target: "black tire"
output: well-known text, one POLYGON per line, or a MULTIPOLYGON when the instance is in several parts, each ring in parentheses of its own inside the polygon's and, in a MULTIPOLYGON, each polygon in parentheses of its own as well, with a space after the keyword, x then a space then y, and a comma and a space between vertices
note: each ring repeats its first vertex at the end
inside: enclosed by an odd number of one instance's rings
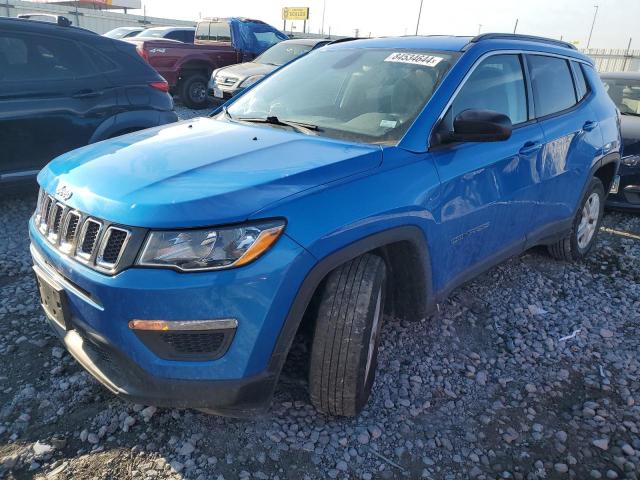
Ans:
POLYGON ((573 222, 571 231, 568 235, 557 242, 547 247, 551 256, 559 260, 568 261, 575 261, 583 259, 590 252, 594 245, 599 231, 603 216, 606 197, 604 187, 600 179, 593 177, 582 199, 575 218, 573 222), (589 216, 588 224, 596 227, 588 242, 585 240, 579 241, 579 227, 583 218, 585 208, 589 208, 588 204, 593 205, 593 195, 597 195, 598 199, 597 218, 594 220, 589 216))
POLYGON ((194 109, 203 109, 208 106, 207 87, 208 80, 204 74, 193 73, 183 78, 180 83, 179 90, 180 99, 185 106, 194 109))
POLYGON ((365 254, 342 265, 328 275, 321 294, 312 343, 310 364, 309 381, 311 402, 321 412, 332 415, 355 416, 361 411, 369 398, 375 376, 378 348, 383 315, 386 286, 386 267, 381 257, 371 254, 365 254))

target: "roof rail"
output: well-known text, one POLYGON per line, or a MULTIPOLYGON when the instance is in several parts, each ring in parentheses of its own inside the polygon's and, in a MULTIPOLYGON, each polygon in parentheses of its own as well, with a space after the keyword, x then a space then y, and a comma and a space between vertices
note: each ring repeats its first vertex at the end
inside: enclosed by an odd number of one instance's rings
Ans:
POLYGON ((545 43, 570 49, 577 50, 576 46, 568 42, 538 36, 518 34, 500 33, 487 33, 474 36, 469 43, 477 43, 484 40, 499 39, 506 39, 528 41, 532 41, 541 43, 545 43))
POLYGON ((48 23, 54 23, 60 26, 67 27, 72 26, 72 22, 68 18, 61 15, 56 15, 44 13, 32 13, 28 14, 19 14, 16 18, 28 20, 39 20, 36 18, 34 19, 33 17, 42 17, 46 18, 48 23))

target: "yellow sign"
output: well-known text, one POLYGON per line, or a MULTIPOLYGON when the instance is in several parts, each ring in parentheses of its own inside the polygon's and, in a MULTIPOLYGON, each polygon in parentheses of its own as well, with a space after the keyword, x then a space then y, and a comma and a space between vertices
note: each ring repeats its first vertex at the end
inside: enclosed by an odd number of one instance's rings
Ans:
POLYGON ((308 20, 309 16, 309 7, 284 7, 282 10, 282 20, 308 20))

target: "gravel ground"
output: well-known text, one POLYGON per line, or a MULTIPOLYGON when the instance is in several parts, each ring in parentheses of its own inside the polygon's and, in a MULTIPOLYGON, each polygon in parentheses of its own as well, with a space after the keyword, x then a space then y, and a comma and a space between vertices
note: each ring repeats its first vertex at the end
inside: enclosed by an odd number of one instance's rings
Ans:
MULTIPOLYGON (((383 332, 378 373, 372 399, 358 419, 329 418, 315 412, 307 398, 305 379, 305 343, 300 341, 288 362, 270 413, 248 421, 216 417, 186 410, 164 409, 126 403, 113 397, 77 365, 51 333, 38 304, 36 288, 30 272, 26 224, 35 204, 35 193, 16 198, 0 199, 0 394, 0 478, 34 478, 59 479, 98 478, 246 479, 403 478, 464 479, 638 478, 640 474, 640 286, 640 216, 609 212, 595 252, 583 263, 569 264, 552 261, 542 249, 535 249, 492 270, 456 291, 432 318, 403 322, 387 317, 383 332)), ((200 114, 180 108, 181 117, 200 114)))

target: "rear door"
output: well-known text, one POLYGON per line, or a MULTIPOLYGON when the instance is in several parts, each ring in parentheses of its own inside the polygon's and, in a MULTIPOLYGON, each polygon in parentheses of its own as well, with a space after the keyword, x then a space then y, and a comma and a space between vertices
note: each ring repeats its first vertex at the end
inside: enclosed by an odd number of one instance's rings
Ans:
POLYGON ((1 180, 14 180, 19 176, 33 174, 53 158, 65 152, 86 144, 98 124, 103 121, 103 112, 98 107, 107 84, 106 79, 95 72, 93 65, 76 42, 65 38, 19 32, 3 31, 0 35, 0 62, 7 62, 7 68, 0 68, 0 144, 3 148, 0 164, 1 180))
POLYGON ((544 132, 544 146, 536 172, 540 182, 539 194, 535 222, 539 229, 530 233, 531 237, 556 229, 573 217, 593 161, 601 153, 602 139, 597 119, 591 106, 594 97, 588 83, 585 79, 580 63, 562 57, 539 54, 527 56, 534 100, 535 114, 544 132))

